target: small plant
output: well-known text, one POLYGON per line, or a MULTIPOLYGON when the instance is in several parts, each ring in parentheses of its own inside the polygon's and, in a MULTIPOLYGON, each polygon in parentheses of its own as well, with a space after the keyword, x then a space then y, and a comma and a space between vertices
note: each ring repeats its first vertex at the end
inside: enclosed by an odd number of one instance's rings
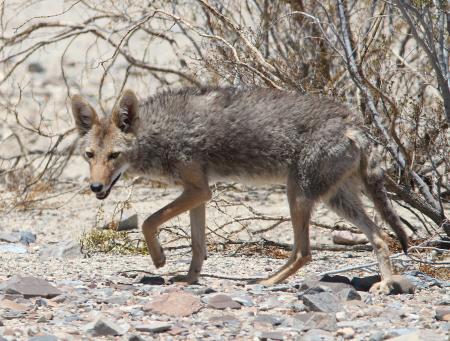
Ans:
POLYGON ((110 219, 105 219, 105 211, 102 203, 98 206, 94 226, 90 231, 83 234, 80 240, 82 251, 87 254, 102 253, 125 254, 148 254, 146 246, 143 242, 141 236, 129 231, 118 231, 119 223, 122 218, 123 210, 131 208, 131 199, 133 192, 134 180, 129 188, 128 196, 123 201, 119 201, 115 206, 110 219))
POLYGON ((80 241, 82 252, 88 255, 98 253, 109 253, 126 255, 135 254, 141 254, 145 255, 148 254, 147 248, 140 238, 133 238, 130 232, 122 231, 118 231, 110 229, 98 230, 100 229, 92 229, 92 230, 82 235, 80 241))

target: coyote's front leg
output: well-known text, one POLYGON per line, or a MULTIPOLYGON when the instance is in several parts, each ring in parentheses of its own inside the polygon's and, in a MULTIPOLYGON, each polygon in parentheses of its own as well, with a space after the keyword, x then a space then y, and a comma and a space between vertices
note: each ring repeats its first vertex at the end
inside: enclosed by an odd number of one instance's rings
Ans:
POLYGON ((147 245, 150 254, 154 264, 157 268, 162 267, 165 263, 165 255, 157 237, 159 228, 164 223, 176 216, 186 211, 191 210, 191 219, 192 239, 193 257, 188 275, 182 278, 177 277, 173 280, 182 280, 191 283, 196 281, 200 272, 205 254, 205 248, 204 227, 205 223, 204 212, 205 208, 204 203, 211 198, 211 193, 206 178, 200 168, 193 165, 184 169, 180 172, 184 187, 183 193, 171 203, 161 209, 146 219, 143 224, 142 229, 147 245))
POLYGON ((185 282, 191 284, 197 281, 201 271, 203 263, 206 258, 205 216, 205 204, 203 203, 197 207, 190 210, 191 237, 192 251, 192 259, 189 270, 187 275, 179 275, 175 276, 170 279, 171 282, 185 282))

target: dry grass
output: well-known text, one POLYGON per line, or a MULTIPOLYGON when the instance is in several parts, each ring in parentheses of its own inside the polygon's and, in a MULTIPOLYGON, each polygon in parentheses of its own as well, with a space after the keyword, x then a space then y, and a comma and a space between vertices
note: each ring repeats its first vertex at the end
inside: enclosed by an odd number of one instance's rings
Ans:
POLYGON ((208 251, 220 253, 221 252, 234 255, 245 256, 265 256, 270 258, 279 259, 285 259, 289 257, 291 252, 275 245, 268 245, 265 243, 257 244, 253 243, 245 244, 227 243, 223 244, 211 243, 208 246, 208 251))
POLYGON ((449 281, 450 279, 450 267, 438 267, 428 264, 420 264, 419 267, 419 271, 423 272, 433 277, 441 280, 445 280, 449 281))
POLYGON ((82 235, 80 242, 83 253, 88 254, 103 253, 120 254, 124 255, 137 254, 147 255, 148 253, 145 243, 143 243, 141 239, 132 238, 131 234, 125 231, 117 231, 113 229, 107 229, 103 230, 93 229, 91 231, 82 235))

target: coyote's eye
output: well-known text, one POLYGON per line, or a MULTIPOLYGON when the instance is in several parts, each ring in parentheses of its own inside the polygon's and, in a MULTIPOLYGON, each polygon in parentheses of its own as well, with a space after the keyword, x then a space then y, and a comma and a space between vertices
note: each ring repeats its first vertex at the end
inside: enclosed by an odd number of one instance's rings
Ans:
POLYGON ((119 157, 120 153, 121 152, 116 152, 109 154, 108 158, 111 160, 116 159, 119 157))
POLYGON ((95 155, 91 152, 90 151, 86 151, 85 154, 86 157, 90 159, 91 158, 95 155))

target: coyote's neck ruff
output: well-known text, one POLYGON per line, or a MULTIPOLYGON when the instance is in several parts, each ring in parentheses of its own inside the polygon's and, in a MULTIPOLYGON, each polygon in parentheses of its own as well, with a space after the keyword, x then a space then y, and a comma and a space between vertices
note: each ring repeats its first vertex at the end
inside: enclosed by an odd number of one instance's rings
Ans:
POLYGON ((159 94, 140 104, 132 91, 124 91, 110 117, 99 118, 92 107, 79 96, 72 97, 73 114, 81 137, 81 148, 91 168, 91 188, 99 199, 105 199, 121 175, 127 171, 180 184, 185 189, 180 197, 148 218, 144 223, 143 230, 155 266, 163 266, 165 258, 156 236, 159 226, 174 216, 189 210, 191 215, 193 258, 188 275, 181 278, 189 282, 197 280, 206 251, 204 237, 205 214, 204 204, 210 197, 209 183, 217 179, 228 179, 269 183, 286 183, 294 233, 294 252, 287 265, 263 283, 276 283, 286 278, 311 259, 308 232, 309 217, 316 201, 323 200, 335 211, 361 228, 373 245, 379 258, 384 290, 392 284, 392 273, 387 247, 380 235, 379 229, 366 215, 359 198, 360 186, 364 187, 380 213, 393 229, 406 249, 407 237, 387 198, 379 169, 374 165, 368 166, 368 146, 356 117, 344 106, 329 99, 270 89, 245 89, 223 88, 198 91, 192 89, 159 94))

